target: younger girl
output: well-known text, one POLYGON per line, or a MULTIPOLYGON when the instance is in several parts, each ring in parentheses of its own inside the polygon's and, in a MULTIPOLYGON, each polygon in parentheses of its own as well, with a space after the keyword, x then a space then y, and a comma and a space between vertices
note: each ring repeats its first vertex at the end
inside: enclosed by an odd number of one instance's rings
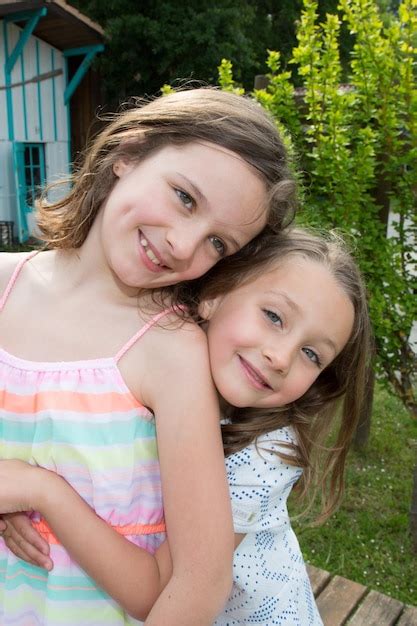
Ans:
MULTIPOLYGON (((339 239, 333 236, 323 239, 299 229, 277 236, 265 237, 248 245, 251 261, 242 252, 213 269, 201 282, 199 313, 205 321, 213 379, 223 399, 224 423, 222 427, 235 530, 234 587, 228 602, 215 625, 260 624, 321 625, 298 543, 290 525, 286 502, 292 487, 297 481, 302 496, 319 488, 323 491, 323 518, 334 510, 342 494, 345 459, 361 404, 370 343, 370 330, 365 291, 356 266, 339 239), (333 430, 334 442, 329 448, 323 445, 329 430, 333 430), (323 450, 326 458, 319 463, 323 450)), ((2 486, 0 508, 39 508, 61 540, 74 552, 88 530, 89 547, 80 562, 94 576, 99 576, 101 566, 113 570, 115 579, 108 591, 117 593, 117 578, 135 567, 124 551, 117 552, 118 538, 111 538, 107 528, 62 480, 53 474, 21 464, 6 465, 14 479, 12 485, 2 486), (96 553, 104 539, 115 546, 115 560, 105 563, 96 553), (73 528, 62 511, 56 511, 58 504, 76 515, 80 527, 73 528)), ((169 555, 164 544, 156 557, 169 568, 169 555)), ((152 572, 151 568, 135 572, 139 580, 147 581, 152 572)), ((45 557, 32 551, 32 557, 41 565, 45 557)), ((32 543, 34 533, 23 532, 32 543)), ((161 590, 155 585, 155 598, 161 590)), ((0 463, 0 478, 5 471, 0 463)))
MULTIPOLYGON (((139 565, 154 561, 152 555, 164 539, 165 522, 169 530, 174 572, 148 617, 148 624, 192 626, 211 623, 230 591, 233 541, 230 507, 222 451, 217 401, 210 375, 205 333, 191 322, 179 323, 174 289, 153 295, 144 289, 165 287, 202 275, 221 258, 233 254, 268 224, 279 229, 286 219, 294 186, 287 168, 285 151, 274 125, 258 105, 241 97, 208 89, 174 94, 120 115, 94 142, 68 196, 52 205, 41 203, 38 224, 49 249, 33 254, 4 254, 0 256, 0 459, 20 459, 59 473, 120 537, 123 546, 139 555, 134 577, 125 577, 118 599, 133 614, 132 590, 137 590, 139 565), (157 460, 155 422, 157 427, 160 468, 157 460), (165 521, 162 513, 161 477, 163 489, 165 521)), ((76 564, 62 545, 51 546, 54 572, 46 573, 17 559, 0 540, 0 624, 28 626, 122 625, 131 621, 117 603, 100 589, 108 587, 105 569, 95 584, 76 564)), ((155 599, 154 586, 163 574, 157 570, 140 583, 149 610, 155 599)), ((80 563, 90 544, 87 526, 73 558, 80 563)), ((115 558, 104 540, 96 557, 115 558)), ((42 530, 45 523, 38 510, 32 516, 35 527, 42 530)), ((72 529, 77 517, 69 510, 67 520, 72 529)), ((5 481, 13 485, 12 472, 5 481)), ((59 504, 56 514, 66 512, 59 504)))

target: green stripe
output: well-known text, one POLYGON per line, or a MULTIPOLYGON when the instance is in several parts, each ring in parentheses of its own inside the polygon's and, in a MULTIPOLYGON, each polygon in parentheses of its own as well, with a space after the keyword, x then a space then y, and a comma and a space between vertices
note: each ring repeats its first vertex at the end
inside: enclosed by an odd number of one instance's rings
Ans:
POLYGON ((18 445, 14 442, 10 443, 0 442, 0 459, 17 459, 24 460, 33 459, 40 465, 47 465, 53 457, 59 458, 60 465, 71 464, 82 461, 88 458, 88 464, 90 468, 99 467, 103 470, 121 466, 121 458, 126 462, 122 464, 128 466, 133 457, 142 461, 151 461, 157 459, 157 442, 152 438, 147 441, 143 440, 136 441, 125 449, 115 446, 110 446, 99 449, 78 444, 57 446, 56 455, 54 455, 54 448, 55 442, 46 442, 38 446, 24 446, 18 445))
POLYGON ((57 444, 80 442, 84 445, 120 445, 127 444, 137 438, 150 438, 155 437, 155 426, 154 421, 139 420, 136 416, 133 420, 119 422, 117 426, 113 421, 108 423, 88 421, 81 423, 75 423, 71 421, 59 421, 58 419, 53 422, 48 418, 36 422, 23 420, 16 421, 6 418, 2 420, 1 436, 6 441, 19 441, 23 443, 40 443, 53 439, 57 444))

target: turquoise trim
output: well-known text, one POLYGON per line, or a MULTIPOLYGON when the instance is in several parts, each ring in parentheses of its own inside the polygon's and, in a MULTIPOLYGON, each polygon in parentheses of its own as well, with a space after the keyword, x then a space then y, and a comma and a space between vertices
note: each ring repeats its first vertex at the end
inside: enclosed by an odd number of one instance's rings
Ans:
MULTIPOLYGON (((56 102, 55 79, 54 75, 52 78, 52 94, 53 114, 54 136, 54 140, 57 141, 57 121, 56 102)), ((51 68, 53 72, 55 69, 55 52, 53 48, 51 48, 51 68)))
POLYGON ((47 8, 45 7, 33 12, 24 12, 20 14, 14 14, 11 16, 7 16, 6 20, 7 22, 29 20, 21 33, 20 37, 13 51, 6 61, 6 65, 5 67, 6 71, 11 72, 18 58, 37 25, 41 17, 47 15, 47 8))
POLYGON ((46 178, 45 173, 45 148, 43 143, 17 142, 13 142, 14 167, 17 195, 17 217, 18 237, 20 242, 26 241, 29 235, 28 220, 28 214, 32 212, 35 198, 39 189, 44 186, 46 178))
MULTIPOLYGON (((37 84, 38 104, 38 115, 39 123, 40 137, 40 141, 43 141, 43 125, 42 110, 41 89, 41 85, 39 80, 37 84)), ((39 47, 39 42, 40 41, 36 40, 36 67, 37 75, 39 76, 41 72, 40 71, 39 47)))
POLYGON ((87 54, 93 51, 97 52, 96 53, 104 51, 104 44, 97 44, 76 48, 68 49, 63 51, 63 55, 66 57, 75 56, 79 56, 87 54))
POLYGON ((22 11, 7 15, 4 17, 5 21, 10 22, 15 22, 26 21, 37 15, 40 17, 46 16, 48 9, 44 7, 34 11, 22 11))
MULTIPOLYGON (((67 142, 68 160, 68 164, 71 168, 71 160, 72 156, 71 151, 71 124, 70 111, 69 102, 64 101, 66 109, 67 125, 67 142)), ((68 66, 68 59, 64 57, 64 76, 65 80, 64 84, 66 85, 68 82, 69 69, 68 66)))
MULTIPOLYGON (((7 114, 8 126, 8 131, 9 141, 14 141, 14 131, 13 108, 13 101, 11 85, 11 73, 6 70, 6 62, 5 64, 5 75, 6 97, 7 114)), ((5 59, 8 60, 8 39, 7 22, 5 19, 3 22, 4 43, 5 55, 5 59)))
POLYGON ((104 44, 98 44, 94 45, 77 48, 68 49, 63 52, 65 67, 65 80, 66 88, 64 94, 64 103, 66 106, 67 111, 68 145, 68 163, 71 164, 71 129, 70 108, 69 106, 71 98, 90 66, 96 54, 104 50, 104 44), (68 58, 72 56, 82 55, 85 54, 85 57, 78 68, 71 80, 68 82, 69 71, 68 70, 68 58))
POLYGON ((82 48, 78 48, 65 50, 63 54, 66 59, 71 56, 86 54, 84 58, 71 80, 67 85, 64 94, 64 103, 68 104, 73 94, 88 70, 94 58, 98 52, 102 52, 104 49, 104 44, 96 44, 98 45, 88 46, 82 48))
POLYGON ((23 51, 26 44, 41 18, 47 14, 47 7, 42 7, 35 11, 27 11, 5 16, 3 24, 5 45, 5 67, 4 65, 5 77, 6 95, 8 122, 9 140, 14 142, 14 135, 13 104, 11 84, 11 74, 15 64, 19 56, 23 51), (22 21, 28 21, 21 33, 18 42, 9 56, 8 42, 7 24, 13 22, 19 22, 22 21))
POLYGON ((29 140, 28 139, 28 133, 27 114, 26 97, 25 78, 24 55, 22 53, 20 58, 21 64, 21 69, 22 91, 23 108, 24 118, 24 127, 25 141, 29 140))
POLYGON ((21 243, 28 237, 28 232, 25 212, 23 209, 26 204, 25 168, 24 157, 24 144, 13 142, 13 152, 14 168, 15 182, 17 197, 17 209, 16 213, 17 223, 17 234, 19 242, 21 243))

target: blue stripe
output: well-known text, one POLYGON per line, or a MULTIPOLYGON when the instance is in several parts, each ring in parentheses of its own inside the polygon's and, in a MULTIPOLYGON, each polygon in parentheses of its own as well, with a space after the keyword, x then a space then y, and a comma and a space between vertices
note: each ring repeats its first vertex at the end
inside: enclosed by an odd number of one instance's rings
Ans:
POLYGON ((151 422, 136 420, 125 423, 121 422, 115 430, 114 422, 106 423, 101 422, 97 424, 87 421, 81 424, 63 421, 59 422, 59 411, 55 411, 54 423, 49 418, 36 422, 13 421, 2 416, 2 438, 4 442, 15 442, 19 440, 19 444, 27 443, 36 444, 53 440, 54 445, 65 444, 76 445, 76 442, 83 442, 76 447, 81 447, 93 445, 127 445, 135 441, 136 445, 147 446, 154 443, 155 431, 155 424, 151 422))

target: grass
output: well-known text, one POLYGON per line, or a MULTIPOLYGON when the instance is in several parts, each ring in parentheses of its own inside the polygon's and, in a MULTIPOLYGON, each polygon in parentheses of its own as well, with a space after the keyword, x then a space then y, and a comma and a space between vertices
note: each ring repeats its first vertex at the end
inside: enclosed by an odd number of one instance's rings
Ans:
POLYGON ((413 421, 400 402, 378 387, 376 391, 370 439, 367 448, 364 452, 351 451, 348 462, 346 491, 342 506, 325 524, 317 528, 308 527, 302 520, 294 522, 294 529, 297 534, 306 561, 333 574, 338 574, 398 599, 407 604, 417 605, 417 554, 413 554, 409 529, 409 514, 411 499, 413 470, 417 460, 417 422, 413 421))

